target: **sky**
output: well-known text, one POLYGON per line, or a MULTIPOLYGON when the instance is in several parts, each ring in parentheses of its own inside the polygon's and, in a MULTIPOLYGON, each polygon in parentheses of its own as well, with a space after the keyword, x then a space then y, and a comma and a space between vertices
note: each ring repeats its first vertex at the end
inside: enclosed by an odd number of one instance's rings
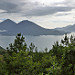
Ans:
POLYGON ((0 0, 0 22, 1 22, 7 19, 10 19, 16 22, 17 23, 23 20, 28 20, 33 22, 43 27, 48 29, 52 29, 58 27, 64 27, 68 25, 71 25, 75 23, 75 0, 0 0))

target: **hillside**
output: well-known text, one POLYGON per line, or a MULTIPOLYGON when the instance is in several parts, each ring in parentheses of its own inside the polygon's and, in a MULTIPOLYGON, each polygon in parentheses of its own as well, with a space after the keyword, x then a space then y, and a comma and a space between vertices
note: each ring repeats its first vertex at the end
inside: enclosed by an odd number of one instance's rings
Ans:
POLYGON ((6 50, 5 52, 5 48, 4 50, 0 45, 0 55, 5 54, 6 50))
POLYGON ((55 30, 63 31, 68 32, 75 32, 75 24, 71 25, 65 27, 59 28, 55 28, 55 30))
POLYGON ((26 20, 22 21, 19 23, 18 24, 9 19, 6 20, 0 23, 0 30, 6 30, 6 32, 0 32, 0 34, 5 35, 16 35, 16 34, 21 32, 23 35, 61 35, 65 33, 65 32, 52 29, 46 29, 30 21, 26 20))
POLYGON ((17 34, 16 39, 15 38, 14 43, 11 43, 6 51, 6 54, 2 55, 4 56, 0 55, 0 75, 75 75, 75 38, 73 36, 69 37, 66 34, 65 37, 60 41, 62 41, 61 43, 57 42, 53 45, 52 49, 49 49, 49 52, 47 48, 42 51, 39 51, 33 43, 28 47, 28 46, 25 41, 23 36, 20 35, 22 34, 17 34))

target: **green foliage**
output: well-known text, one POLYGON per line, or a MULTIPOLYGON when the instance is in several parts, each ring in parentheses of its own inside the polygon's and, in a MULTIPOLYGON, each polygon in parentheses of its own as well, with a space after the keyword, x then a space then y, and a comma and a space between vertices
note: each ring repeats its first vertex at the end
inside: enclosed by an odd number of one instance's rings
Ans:
POLYGON ((0 55, 2 55, 6 53, 5 49, 3 49, 0 45, 0 55))
POLYGON ((3 56, 0 56, 0 75, 75 75, 75 39, 72 35, 69 39, 66 34, 65 37, 65 38, 61 40, 61 44, 58 43, 58 41, 54 44, 52 50, 49 51, 49 53, 47 48, 43 51, 45 52, 38 52, 37 47, 35 47, 35 46, 32 42, 28 48, 27 45, 25 41, 23 36, 20 35, 22 34, 18 34, 16 37, 16 39, 15 39, 13 44, 11 43, 7 49, 6 55, 5 53, 3 56))

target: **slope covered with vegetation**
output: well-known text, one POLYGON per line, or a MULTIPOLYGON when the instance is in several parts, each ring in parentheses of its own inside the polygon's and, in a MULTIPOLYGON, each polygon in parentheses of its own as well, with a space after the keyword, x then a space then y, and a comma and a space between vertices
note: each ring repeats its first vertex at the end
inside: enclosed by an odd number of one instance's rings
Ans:
POLYGON ((4 57, 0 59, 0 75, 75 75, 75 39, 72 35, 69 39, 66 34, 65 37, 65 38, 61 40, 61 44, 60 44, 57 42, 54 44, 52 50, 48 51, 47 50, 46 48, 44 52, 38 52, 37 47, 35 47, 35 46, 32 42, 29 47, 30 48, 28 48, 23 36, 20 35, 22 34, 18 34, 16 37, 16 39, 15 39, 13 44, 11 43, 7 49, 6 55, 5 53, 3 56, 4 57))
POLYGON ((4 53, 6 52, 5 49, 0 46, 0 55, 6 54, 4 53))

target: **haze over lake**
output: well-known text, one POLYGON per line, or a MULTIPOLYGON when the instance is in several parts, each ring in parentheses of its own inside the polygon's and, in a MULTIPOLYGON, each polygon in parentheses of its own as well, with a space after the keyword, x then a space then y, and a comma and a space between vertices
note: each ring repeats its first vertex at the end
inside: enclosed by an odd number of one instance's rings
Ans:
MULTIPOLYGON (((35 46, 39 49, 37 50, 42 51, 46 48, 51 49, 53 44, 55 43, 53 42, 59 41, 60 42, 62 38, 63 40, 64 36, 65 35, 47 35, 33 36, 26 36, 28 35, 24 36, 25 38, 25 42, 26 40, 27 45, 30 45, 31 42, 35 44, 35 46)), ((0 46, 2 46, 4 48, 8 47, 10 43, 13 43, 15 38, 15 36, 0 36, 0 46)), ((67 35, 70 36, 71 36, 72 33, 73 37, 75 34, 75 32, 73 32, 67 35)))

